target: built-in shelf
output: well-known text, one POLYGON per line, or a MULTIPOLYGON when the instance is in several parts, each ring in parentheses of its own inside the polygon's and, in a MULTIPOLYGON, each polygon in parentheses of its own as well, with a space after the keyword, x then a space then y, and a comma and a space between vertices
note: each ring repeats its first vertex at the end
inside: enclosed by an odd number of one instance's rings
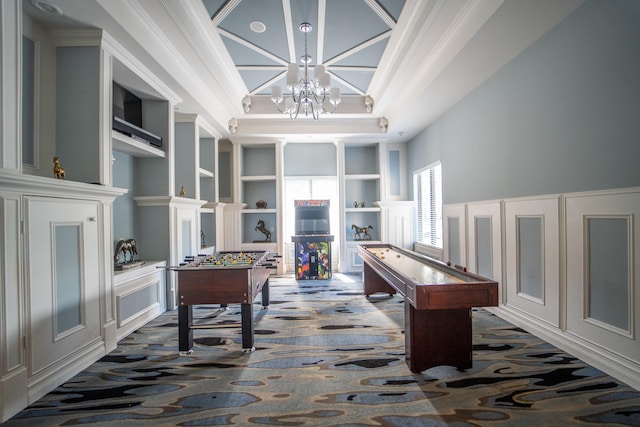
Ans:
POLYGON ((276 180, 276 176, 274 175, 261 175, 257 176, 241 176, 240 179, 242 181, 261 181, 276 180))
POLYGON ((374 212, 380 212, 380 208, 378 207, 365 207, 363 208, 347 208, 346 207, 345 212, 350 213, 355 213, 374 212))
POLYGON ((157 148, 134 139, 117 131, 112 131, 113 149, 130 155, 134 157, 165 158, 165 152, 157 148))
POLYGON ((373 180, 380 179, 380 174, 347 174, 349 175, 345 175, 345 180, 373 180))
POLYGON ((249 208, 251 209, 244 209, 240 212, 244 214, 253 213, 275 213, 278 211, 275 209, 253 209, 249 208))
POLYGON ((205 178, 213 178, 214 176, 213 172, 210 171, 202 168, 199 168, 199 176, 205 178))

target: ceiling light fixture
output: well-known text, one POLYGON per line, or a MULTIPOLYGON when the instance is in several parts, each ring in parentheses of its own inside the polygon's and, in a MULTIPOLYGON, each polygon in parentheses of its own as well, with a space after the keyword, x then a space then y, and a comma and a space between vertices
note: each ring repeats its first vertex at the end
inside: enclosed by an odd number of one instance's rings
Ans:
POLYGON ((60 16, 63 14, 61 8, 45 0, 31 0, 31 4, 38 9, 43 12, 50 15, 60 16))
POLYGON ((301 112, 306 116, 312 116, 314 120, 318 119, 320 114, 333 112, 341 100, 340 89, 336 87, 330 88, 330 77, 324 65, 318 64, 314 65, 314 79, 309 79, 309 64, 312 58, 308 55, 307 46, 307 35, 312 29, 312 25, 306 21, 299 25, 299 31, 304 32, 304 54, 300 59, 304 66, 303 78, 299 78, 299 65, 295 63, 289 64, 286 76, 287 88, 292 91, 290 97, 284 98, 281 86, 273 86, 271 90, 271 99, 280 112, 289 114, 292 119, 296 119, 301 112), (327 98, 332 107, 330 111, 326 109, 324 104, 327 98), (280 107, 284 100, 284 108, 280 107))

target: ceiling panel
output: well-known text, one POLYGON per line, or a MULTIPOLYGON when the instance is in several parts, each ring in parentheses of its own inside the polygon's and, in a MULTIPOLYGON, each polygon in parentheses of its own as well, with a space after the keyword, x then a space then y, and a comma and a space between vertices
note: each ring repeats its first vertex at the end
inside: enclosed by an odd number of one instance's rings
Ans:
POLYGON ((282 66, 282 64, 271 57, 265 55, 249 47, 224 36, 223 41, 234 63, 237 67, 246 66, 259 66, 263 65, 276 66, 282 66))
POLYGON ((286 61, 289 59, 289 54, 285 29, 285 24, 281 0, 243 0, 221 21, 219 28, 225 30, 246 41, 286 61), (256 32, 251 29, 251 22, 259 22, 264 24, 264 32, 256 32))
MULTIPOLYGON (((287 3, 280 0, 202 0, 221 36, 227 50, 250 94, 268 94, 272 79, 279 74, 272 69, 264 70, 265 66, 278 66, 281 73, 285 73, 287 64, 293 61, 300 64, 305 51, 305 34, 298 29, 301 23, 308 22, 314 27, 307 35, 307 52, 311 57, 310 74, 315 64, 328 62, 328 71, 347 81, 344 85, 332 81, 332 86, 340 86, 342 94, 365 94, 387 46, 394 21, 401 13, 406 0, 388 0, 384 1, 364 0, 291 0, 287 3), (264 26, 264 32, 255 32, 250 27, 252 22, 261 22, 264 26), (283 3, 291 8, 283 11, 283 3), (322 56, 318 55, 318 47, 322 49, 322 56), (323 17, 322 22, 318 22, 319 15, 323 17), (354 71, 353 67, 365 67, 354 71), (319 44, 318 37, 323 37, 319 44)), ((284 78, 276 83, 284 87, 284 78)))
POLYGON ((385 38, 365 48, 350 54, 332 63, 333 66, 346 66, 369 67, 376 68, 383 54, 389 40, 388 38, 385 38))
POLYGON ((324 57, 325 61, 343 53, 368 40, 376 36, 389 30, 389 26, 369 7, 367 3, 361 0, 332 0, 327 1, 325 29, 324 57))

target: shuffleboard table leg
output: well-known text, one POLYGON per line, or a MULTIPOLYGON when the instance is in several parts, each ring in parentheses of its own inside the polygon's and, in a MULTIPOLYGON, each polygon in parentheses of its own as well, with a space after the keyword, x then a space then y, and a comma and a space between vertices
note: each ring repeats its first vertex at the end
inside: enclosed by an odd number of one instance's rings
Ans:
POLYGON ((193 341, 193 331, 191 328, 193 321, 193 311, 191 305, 181 306, 178 307, 178 317, 179 339, 179 355, 188 355, 192 353, 193 341))
POLYGON ((436 366, 445 365, 453 366, 462 370, 472 368, 472 325, 469 309, 417 310, 411 306, 409 302, 405 301, 405 341, 406 361, 412 372, 419 373, 436 366))
POLYGON ((269 307, 270 303, 269 283, 269 279, 267 279, 264 284, 262 288, 261 294, 262 306, 263 309, 267 309, 269 307))
POLYGON ((242 340, 242 352, 249 353, 255 351, 254 342, 253 317, 253 303, 242 303, 241 306, 242 340))

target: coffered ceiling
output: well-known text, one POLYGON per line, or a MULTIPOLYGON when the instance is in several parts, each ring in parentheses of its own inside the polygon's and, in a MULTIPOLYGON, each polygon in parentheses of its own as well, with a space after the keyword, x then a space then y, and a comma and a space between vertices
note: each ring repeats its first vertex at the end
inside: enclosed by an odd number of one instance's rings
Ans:
POLYGON ((581 4, 581 0, 23 0, 24 11, 49 28, 102 28, 110 39, 123 48, 178 97, 177 112, 200 114, 220 136, 233 138, 303 140, 406 141, 414 136, 557 24, 581 4), (269 96, 271 85, 285 86, 284 75, 288 62, 299 62, 304 52, 304 35, 297 29, 301 22, 310 22, 314 28, 308 35, 308 50, 312 58, 310 65, 321 63, 327 66, 333 86, 341 88, 342 100, 333 114, 322 115, 320 119, 300 118, 294 120, 276 110, 269 96), (45 1, 60 9, 62 16, 50 16, 32 5, 39 1, 45 1), (374 101, 370 112, 365 108, 365 96, 374 101), (234 135, 229 132, 229 122, 237 124, 234 135), (381 118, 388 122, 388 128, 380 128, 381 118), (245 111, 242 100, 251 102, 245 111))

